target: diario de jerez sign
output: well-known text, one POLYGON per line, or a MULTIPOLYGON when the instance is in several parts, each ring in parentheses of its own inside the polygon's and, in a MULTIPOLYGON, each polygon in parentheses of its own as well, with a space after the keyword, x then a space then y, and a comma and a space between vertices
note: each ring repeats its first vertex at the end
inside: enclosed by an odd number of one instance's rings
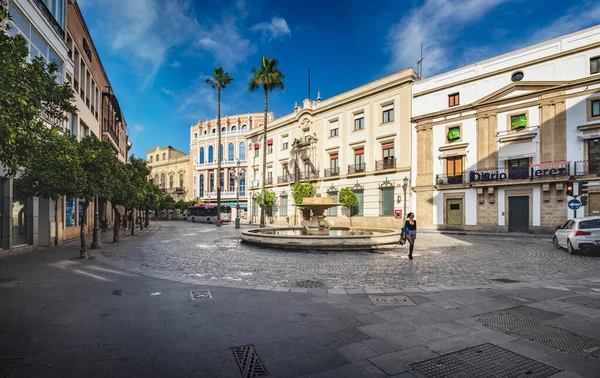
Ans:
POLYGON ((521 167, 510 167, 479 171, 470 171, 470 182, 493 181, 515 180, 549 178, 569 175, 569 161, 562 161, 560 162, 537 164, 531 165, 531 168, 521 167))

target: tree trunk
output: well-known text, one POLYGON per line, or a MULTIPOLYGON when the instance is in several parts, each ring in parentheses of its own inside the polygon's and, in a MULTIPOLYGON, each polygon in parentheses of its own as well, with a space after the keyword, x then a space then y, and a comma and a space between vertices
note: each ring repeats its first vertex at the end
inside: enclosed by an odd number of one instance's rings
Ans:
POLYGON ((217 122, 218 140, 217 149, 218 153, 217 162, 217 181, 216 185, 217 193, 217 217, 216 226, 219 227, 221 226, 221 215, 220 217, 221 209, 221 187, 220 183, 221 171, 221 156, 225 153, 221 149, 221 136, 220 113, 221 89, 222 88, 218 87, 218 107, 217 122))
POLYGON ((265 228, 265 208, 264 204, 265 196, 266 172, 266 165, 267 143, 267 127, 268 97, 268 87, 266 83, 264 85, 264 117, 263 138, 262 161, 262 176, 261 191, 262 193, 260 209, 260 228, 265 228))
POLYGON ((89 201, 86 201, 84 207, 83 213, 81 218, 80 221, 80 243, 81 241, 80 250, 80 257, 81 259, 88 258, 85 233, 85 227, 87 224, 87 211, 89 203, 89 201))
POLYGON ((131 235, 134 235, 135 233, 135 215, 134 208, 131 208, 130 212, 131 216, 131 235))
POLYGON ((350 226, 353 227, 352 222, 352 208, 349 208, 349 216, 350 226))
POLYGON ((118 243, 119 241, 119 230, 121 222, 121 219, 120 214, 116 206, 113 204, 112 206, 114 214, 115 224, 114 223, 113 238, 113 243, 118 243))
POLYGON ((140 225, 140 231, 144 230, 143 229, 143 223, 142 221, 143 219, 141 215, 141 211, 142 210, 138 209, 138 217, 140 225))
POLYGON ((149 227, 149 209, 146 209, 145 212, 145 226, 146 228, 149 227))

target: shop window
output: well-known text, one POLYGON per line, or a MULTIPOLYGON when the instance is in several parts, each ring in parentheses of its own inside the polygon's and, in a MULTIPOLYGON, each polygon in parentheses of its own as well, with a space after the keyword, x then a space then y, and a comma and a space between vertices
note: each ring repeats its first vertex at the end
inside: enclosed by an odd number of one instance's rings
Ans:
POLYGON ((448 96, 449 107, 459 106, 459 93, 454 93, 449 95, 448 96))
POLYGON ((600 73, 600 56, 598 56, 590 59, 590 74, 595 74, 600 73))

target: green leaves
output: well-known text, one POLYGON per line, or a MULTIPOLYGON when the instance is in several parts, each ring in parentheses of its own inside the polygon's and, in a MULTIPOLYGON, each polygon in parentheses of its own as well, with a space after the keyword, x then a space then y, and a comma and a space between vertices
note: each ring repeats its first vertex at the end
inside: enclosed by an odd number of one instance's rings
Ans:
MULTIPOLYGON (((275 193, 271 190, 266 188, 265 193, 265 198, 264 205, 265 203, 265 208, 269 208, 273 206, 276 202, 277 201, 277 197, 275 193)), ((262 194, 263 193, 260 192, 256 193, 254 198, 255 198, 257 204, 262 207, 262 194)))
POLYGON ((296 182, 292 187, 292 196, 296 205, 302 204, 303 199, 309 197, 314 197, 316 193, 316 190, 314 185, 308 182, 296 182))
POLYGON ((339 202, 349 209, 359 205, 359 202, 357 197, 350 187, 344 187, 346 188, 342 188, 339 192, 339 202))
POLYGON ((215 68, 212 78, 206 79, 205 82, 210 85, 213 89, 217 89, 219 90, 224 89, 230 84, 234 81, 233 77, 228 73, 224 71, 223 67, 215 68))
POLYGON ((284 90, 284 85, 283 80, 286 76, 277 67, 278 62, 276 58, 269 59, 267 55, 263 55, 261 63, 261 67, 256 67, 252 68, 253 76, 249 82, 249 91, 253 92, 257 90, 262 86, 267 91, 272 91, 275 89, 279 89, 284 90))

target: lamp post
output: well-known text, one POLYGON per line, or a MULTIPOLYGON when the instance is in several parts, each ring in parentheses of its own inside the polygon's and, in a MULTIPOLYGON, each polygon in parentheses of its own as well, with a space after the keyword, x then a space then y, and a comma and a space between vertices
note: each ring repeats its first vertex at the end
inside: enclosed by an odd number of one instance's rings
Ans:
POLYGON ((99 240, 99 224, 98 203, 98 196, 96 196, 94 207, 95 207, 94 223, 93 230, 93 240, 91 246, 92 249, 101 249, 102 247, 101 243, 99 240))
POLYGON ((406 218, 407 214, 406 215, 407 205, 407 191, 409 180, 409 178, 405 177, 404 176, 403 182, 404 200, 404 207, 403 218, 406 218))
POLYGON ((240 181, 244 178, 245 174, 245 170, 242 168, 240 169, 241 162, 240 162, 238 158, 237 164, 236 175, 235 173, 234 179, 236 183, 236 211, 235 228, 239 229, 240 227, 240 221, 239 212, 240 208, 239 203, 240 181))

